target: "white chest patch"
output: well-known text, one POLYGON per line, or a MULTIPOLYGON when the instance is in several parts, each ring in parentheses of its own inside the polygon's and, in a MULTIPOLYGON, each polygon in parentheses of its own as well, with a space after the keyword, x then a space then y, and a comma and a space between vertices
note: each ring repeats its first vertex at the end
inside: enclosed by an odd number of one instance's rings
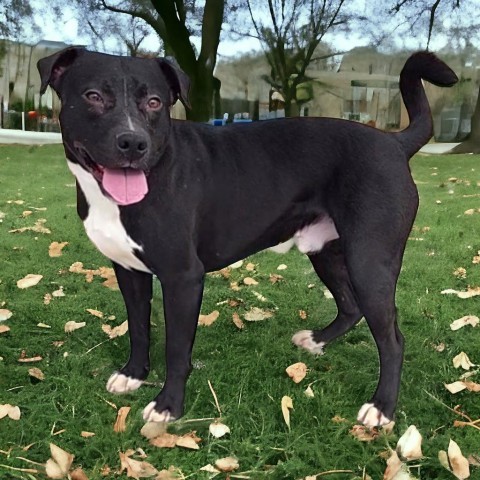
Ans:
POLYGON ((149 273, 152 273, 134 253, 134 250, 143 251, 142 246, 137 244, 127 233, 120 219, 120 211, 118 205, 111 199, 104 195, 98 183, 93 176, 79 165, 67 160, 67 164, 79 183, 89 205, 88 215, 84 222, 85 229, 88 236, 100 252, 126 269, 134 269, 149 273))

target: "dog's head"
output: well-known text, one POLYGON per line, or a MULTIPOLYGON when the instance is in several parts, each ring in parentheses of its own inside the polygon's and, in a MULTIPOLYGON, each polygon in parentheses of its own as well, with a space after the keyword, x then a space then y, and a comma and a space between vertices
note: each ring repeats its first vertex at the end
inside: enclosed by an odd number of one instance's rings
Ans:
POLYGON ((81 47, 71 47, 39 60, 38 65, 42 83, 41 94, 49 85, 58 93, 62 104, 60 119, 63 140, 67 157, 72 161, 78 163, 95 177, 109 195, 120 204, 134 203, 142 199, 148 191, 147 175, 159 160, 167 144, 170 127, 170 108, 179 98, 188 107, 189 79, 172 60, 161 58, 155 59, 123 57, 90 52, 81 47))

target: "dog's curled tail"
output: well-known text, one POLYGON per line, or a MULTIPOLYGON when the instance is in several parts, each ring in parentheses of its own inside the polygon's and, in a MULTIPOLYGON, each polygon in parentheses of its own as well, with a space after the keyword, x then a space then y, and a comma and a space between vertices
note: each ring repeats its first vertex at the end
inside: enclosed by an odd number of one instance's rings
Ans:
POLYGON ((433 123, 430 108, 422 83, 422 79, 440 87, 451 87, 458 81, 458 77, 448 66, 432 53, 422 51, 413 54, 408 58, 400 75, 400 91, 409 116, 409 126, 404 130, 397 133, 398 138, 409 158, 428 142, 433 133, 433 123))

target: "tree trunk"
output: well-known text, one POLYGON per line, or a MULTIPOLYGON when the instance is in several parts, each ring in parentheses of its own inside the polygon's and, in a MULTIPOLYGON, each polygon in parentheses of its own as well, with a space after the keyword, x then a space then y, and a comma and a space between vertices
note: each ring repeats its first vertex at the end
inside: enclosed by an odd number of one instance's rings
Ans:
POLYGON ((168 51, 172 51, 179 65, 190 78, 191 84, 189 95, 191 108, 186 111, 187 119, 197 121, 208 121, 212 115, 214 84, 213 73, 215 66, 224 10, 224 0, 206 0, 204 8, 202 27, 202 43, 201 50, 197 60, 194 48, 190 40, 190 35, 183 17, 183 11, 178 11, 177 0, 152 0, 152 4, 163 20, 165 26, 164 41, 168 51))
POLYGON ((474 112, 471 118, 471 131, 467 139, 450 151, 449 153, 480 153, 480 89, 479 93, 474 111, 474 112))

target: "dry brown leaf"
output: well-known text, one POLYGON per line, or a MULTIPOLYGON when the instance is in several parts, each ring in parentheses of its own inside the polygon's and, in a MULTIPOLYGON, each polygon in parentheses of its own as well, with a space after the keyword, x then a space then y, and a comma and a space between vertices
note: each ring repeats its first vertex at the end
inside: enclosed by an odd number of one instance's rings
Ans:
POLYGON ((246 277, 243 279, 243 283, 248 286, 257 285, 258 285, 258 281, 250 277, 246 277))
POLYGON ((81 322, 69 321, 65 323, 64 330, 66 333, 70 333, 78 329, 82 328, 86 326, 86 322, 81 322))
POLYGON ((230 433, 230 428, 226 425, 222 423, 218 422, 214 422, 209 425, 209 431, 212 436, 216 438, 220 438, 227 434, 228 433, 230 433))
POLYGON ((4 405, 0 405, 0 419, 1 419, 7 416, 11 419, 14 420, 19 420, 21 416, 21 412, 18 406, 14 406, 9 404, 2 404, 4 405))
POLYGON ((286 368, 286 372, 288 376, 292 379, 294 383, 298 383, 302 381, 305 377, 307 373, 307 367, 305 363, 301 362, 296 362, 298 363, 293 364, 286 368))
POLYGON ((278 282, 283 280, 285 278, 281 275, 277 274, 270 274, 269 277, 269 281, 273 284, 277 283, 278 282))
POLYGON ((25 277, 17 281, 17 287, 21 289, 24 289, 29 288, 36 285, 40 282, 43 277, 43 275, 33 274, 27 274, 25 277))
POLYGON ((70 476, 71 480, 89 480, 83 469, 79 467, 70 473, 70 476))
POLYGON ((195 431, 191 432, 177 438, 176 445, 184 448, 197 450, 199 449, 199 445, 198 445, 201 441, 201 439, 197 436, 195 431))
POLYGON ((467 325, 472 325, 470 326, 475 327, 480 323, 480 319, 476 316, 472 315, 467 315, 456 320, 450 324, 450 326, 451 330, 455 331, 467 325))
POLYGON ((93 309, 86 309, 87 312, 94 316, 98 318, 103 318, 104 316, 103 312, 93 309))
POLYGON ((240 260, 230 265, 228 268, 232 269, 236 269, 240 268, 243 265, 244 261, 242 260, 240 260))
POLYGON ((260 321, 264 320, 273 316, 273 313, 269 311, 256 307, 252 307, 249 311, 244 314, 244 316, 245 320, 250 321, 260 321))
POLYGON ((441 291, 441 294, 453 294, 457 295, 460 299, 465 299, 480 295, 480 287, 467 287, 467 290, 463 291, 459 291, 452 289, 448 289, 441 291))
POLYGON ((121 464, 120 474, 125 470, 128 477, 136 479, 153 477, 153 476, 158 474, 158 470, 149 463, 148 462, 135 460, 125 453, 119 452, 121 464))
POLYGON ((31 363, 41 361, 43 358, 39 355, 32 357, 27 357, 26 353, 24 350, 21 352, 21 356, 19 357, 17 361, 23 363, 31 363))
POLYGON ((299 315, 300 319, 305 320, 306 320, 308 316, 306 311, 304 310, 299 310, 299 315))
POLYGON ((383 480, 394 480, 396 476, 402 468, 403 464, 397 455, 396 451, 391 451, 391 455, 387 460, 387 467, 384 473, 383 480))
POLYGON ((17 229, 10 230, 9 233, 22 233, 28 231, 32 231, 36 233, 49 234, 51 234, 51 232, 48 228, 44 227, 44 223, 45 224, 47 220, 45 219, 38 219, 33 226, 19 228, 17 229))
POLYGON ((239 464, 237 459, 233 457, 224 457, 226 458, 222 458, 215 461, 215 467, 222 472, 231 472, 236 470, 239 468, 239 464))
POLYGON ((52 292, 52 296, 55 298, 64 297, 65 295, 64 291, 63 290, 63 286, 60 286, 60 288, 52 292))
POLYGON ((168 470, 164 469, 158 473, 158 474, 155 478, 155 480, 177 480, 185 478, 179 469, 178 469, 173 466, 170 466, 168 470))
POLYGON ((127 406, 122 406, 118 411, 116 420, 114 426, 114 432, 118 433, 120 432, 124 432, 126 429, 126 420, 129 413, 131 409, 131 407, 127 406))
POLYGON ((233 322, 238 329, 243 329, 245 326, 244 322, 241 319, 238 313, 234 312, 232 316, 233 322))
POLYGON ((167 422, 147 422, 140 431, 141 435, 150 440, 163 434, 167 432, 167 422))
POLYGON ((50 243, 49 250, 49 256, 53 258, 54 257, 59 257, 61 256, 63 252, 62 251, 65 246, 70 242, 55 242, 57 241, 50 243))
POLYGON ((290 396, 283 396, 281 402, 281 408, 284 420, 289 430, 290 430, 290 409, 293 409, 293 402, 290 396))
POLYGON ((118 290, 118 285, 113 268, 109 267, 100 267, 98 270, 86 269, 85 270, 82 262, 75 262, 69 267, 69 271, 73 273, 81 274, 85 275, 87 283, 92 283, 94 276, 99 276, 105 279, 103 283, 104 286, 113 290, 118 290))
POLYGON ((466 269, 462 267, 458 267, 453 271, 453 275, 457 278, 461 278, 465 279, 467 275, 467 273, 466 269))
POLYGON ((13 314, 10 310, 6 309, 0 309, 0 322, 6 321, 7 320, 11 318, 13 314))
POLYGON ((465 370, 469 370, 470 368, 475 366, 476 365, 472 363, 469 358, 465 352, 462 352, 453 358, 453 364, 455 368, 457 368, 461 367, 465 370))
POLYGON ((374 440, 378 437, 380 433, 378 429, 374 428, 371 429, 363 425, 354 425, 349 433, 353 436, 358 440, 364 442, 369 442, 374 440))
POLYGON ((305 396, 309 398, 314 398, 314 392, 310 385, 305 389, 304 394, 305 396))
POLYGON ((162 448, 173 448, 176 446, 178 438, 179 438, 178 435, 175 435, 165 432, 155 437, 150 439, 150 444, 157 447, 162 448))
POLYGON ((214 311, 207 315, 201 315, 199 316, 198 325, 203 326, 211 326, 218 318, 220 314, 219 310, 214 310, 214 311))
POLYGON ((52 295, 50 293, 46 293, 44 296, 44 302, 42 302, 46 305, 49 305, 53 299, 52 295))
POLYGON ((286 270, 288 268, 287 265, 283 264, 280 264, 277 268, 277 270, 286 270))
POLYGON ((480 392, 480 384, 468 381, 457 381, 450 384, 444 384, 446 388, 450 393, 455 394, 461 391, 466 389, 473 392, 480 392))
POLYGON ((415 425, 411 425, 406 431, 400 438, 397 443, 396 451, 400 459, 408 461, 417 459, 422 458, 423 454, 421 449, 422 437, 415 425))
POLYGON ((85 438, 89 438, 95 436, 95 434, 94 432, 82 431, 80 434, 81 437, 85 438))
POLYGON ((0 325, 0 334, 6 333, 6 332, 10 331, 10 327, 6 325, 0 325))
POLYGON ((248 271, 255 271, 256 267, 256 265, 250 262, 245 266, 245 269, 248 271))
POLYGON ((467 459, 463 456, 461 451, 457 443, 452 440, 450 441, 447 453, 447 457, 449 469, 455 477, 461 480, 469 478, 470 474, 469 463, 467 459))
POLYGON ((42 381, 45 379, 45 375, 44 374, 39 368, 35 367, 28 369, 28 372, 30 376, 39 380, 42 381))
POLYGON ((115 337, 123 336, 128 330, 128 321, 126 320, 121 324, 117 326, 112 328, 111 326, 107 324, 103 324, 102 327, 102 331, 108 335, 110 339, 117 338, 115 337))
POLYGON ((67 476, 72 464, 75 455, 70 454, 54 444, 50 443, 51 458, 46 462, 46 473, 49 478, 58 479, 62 479, 67 476))

